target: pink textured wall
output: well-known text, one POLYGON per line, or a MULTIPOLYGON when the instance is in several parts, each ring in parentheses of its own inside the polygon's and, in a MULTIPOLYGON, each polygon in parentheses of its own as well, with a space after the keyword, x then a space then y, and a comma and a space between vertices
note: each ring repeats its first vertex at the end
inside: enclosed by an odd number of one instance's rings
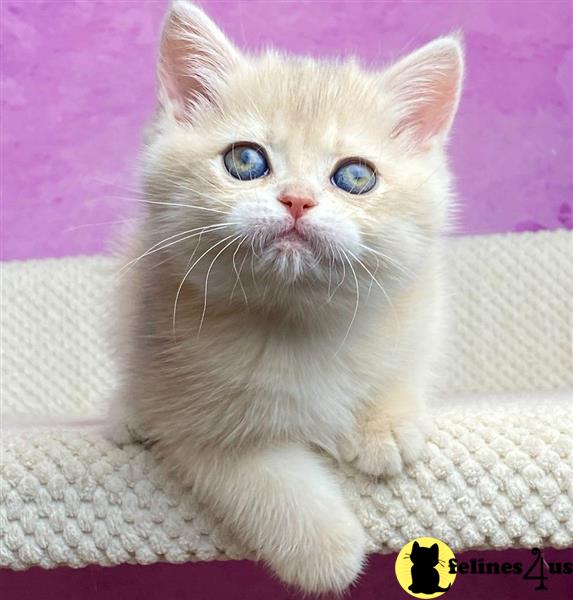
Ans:
MULTIPOLYGON (((468 80, 452 144, 452 158, 458 177, 462 204, 460 232, 481 233, 572 226, 573 165, 573 4, 567 1, 485 2, 316 1, 312 2, 202 1, 205 8, 240 46, 252 49, 271 43, 289 50, 327 56, 354 53, 377 65, 445 32, 462 27, 467 38, 468 80)), ((2 1, 2 40, 3 48, 2 145, 3 257, 9 259, 101 252, 113 226, 92 224, 120 220, 129 208, 135 159, 140 139, 140 129, 154 105, 154 55, 165 1, 2 1)))

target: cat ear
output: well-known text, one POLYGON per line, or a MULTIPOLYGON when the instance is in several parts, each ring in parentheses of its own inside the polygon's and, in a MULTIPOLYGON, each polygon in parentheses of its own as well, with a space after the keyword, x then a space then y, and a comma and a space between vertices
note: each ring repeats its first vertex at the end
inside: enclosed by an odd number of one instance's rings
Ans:
POLYGON ((415 551, 413 550, 418 550, 420 546, 419 545, 417 541, 414 541, 412 550, 415 551))
POLYGON ((431 547, 431 551, 434 553, 438 554, 439 552, 439 547, 437 543, 434 543, 431 547))
POLYGON ((408 148, 423 151, 430 149, 434 142, 443 143, 451 126, 458 105, 462 84, 464 65, 461 36, 456 35, 438 38, 397 62, 383 74, 383 88, 389 96, 389 107, 394 123, 390 137, 400 139, 408 148))
POLYGON ((158 66, 159 100, 162 108, 179 120, 188 120, 195 106, 203 102, 217 103, 218 89, 240 59, 240 53, 204 12, 186 0, 176 0, 171 6, 165 21, 160 45, 158 66))

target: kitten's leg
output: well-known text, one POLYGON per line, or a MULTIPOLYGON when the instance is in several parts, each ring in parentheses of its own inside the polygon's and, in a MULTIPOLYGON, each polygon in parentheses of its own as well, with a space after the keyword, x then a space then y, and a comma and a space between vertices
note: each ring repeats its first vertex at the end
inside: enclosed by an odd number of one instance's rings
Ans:
POLYGON ((198 498, 209 506, 239 538, 273 569, 284 582, 295 585, 309 593, 344 590, 353 582, 361 570, 364 562, 366 535, 356 516, 350 509, 335 478, 319 456, 298 444, 250 451, 244 454, 230 455, 201 453, 189 455, 183 449, 176 458, 179 465, 184 465, 185 475, 198 498))
POLYGON ((340 458, 352 464, 365 473, 377 476, 398 474, 402 469, 404 464, 413 462, 419 457, 430 429, 421 392, 412 385, 402 383, 392 386, 382 397, 363 406, 357 415, 355 429, 339 443, 340 458))

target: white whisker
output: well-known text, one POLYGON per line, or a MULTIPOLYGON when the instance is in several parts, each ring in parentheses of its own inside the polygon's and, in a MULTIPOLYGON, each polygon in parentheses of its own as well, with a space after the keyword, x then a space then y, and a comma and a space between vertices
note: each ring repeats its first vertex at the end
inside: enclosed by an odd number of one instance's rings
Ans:
POLYGON ((174 207, 179 207, 202 211, 211 212, 220 214, 229 215, 229 211, 223 211, 215 208, 199 206, 191 204, 179 202, 166 202, 142 198, 126 197, 116 196, 111 199, 121 200, 126 202, 130 202, 138 204, 147 204, 174 207))
POLYGON ((327 296, 327 302, 330 297, 331 292, 332 276, 332 272, 334 264, 334 256, 332 252, 332 243, 331 246, 330 250, 329 271, 328 283, 327 296))
POLYGON ((343 270, 342 275, 334 289, 331 295, 330 295, 327 300, 327 304, 331 302, 338 289, 341 287, 344 282, 346 275, 346 269, 345 262, 341 254, 340 250, 336 247, 335 249, 336 249, 340 257, 343 270))
POLYGON ((203 309, 198 329, 197 336, 199 336, 201 331, 205 316, 207 307, 208 287, 208 282, 211 270, 216 261, 223 252, 236 241, 241 238, 240 234, 234 238, 219 251, 214 258, 210 264, 206 273, 205 279, 204 290, 204 302, 203 309))
POLYGON ((405 274, 409 276, 414 276, 415 274, 410 270, 405 267, 390 257, 379 251, 373 249, 363 244, 359 243, 358 245, 362 248, 374 254, 379 256, 397 269, 401 271, 405 274))
POLYGON ((371 278, 371 282, 374 282, 380 289, 384 295, 390 306, 393 312, 395 321, 397 322, 397 315, 393 304, 387 292, 383 286, 374 276, 371 272, 358 257, 351 252, 349 250, 348 253, 367 273, 371 278))
POLYGON ((85 228, 98 226, 115 225, 122 224, 133 221, 133 219, 121 219, 123 220, 118 220, 102 222, 92 223, 87 223, 69 227, 65 231, 66 233, 74 231, 85 228))
POLYGON ((254 248, 254 237, 255 236, 251 237, 251 251, 252 249, 251 258, 251 273, 253 284, 255 288, 256 293, 259 294, 259 290, 258 285, 255 279, 254 264, 254 259, 256 255, 258 259, 258 256, 255 251, 254 248))
POLYGON ((155 244, 138 257, 125 264, 118 272, 120 275, 124 270, 132 268, 137 262, 145 257, 167 248, 173 245, 187 240, 197 236, 197 235, 201 236, 206 230, 211 231, 217 231, 233 225, 235 223, 226 223, 222 224, 217 224, 191 229, 168 237, 155 244), (174 241, 162 246, 165 242, 179 236, 185 236, 174 241), (186 235, 186 234, 199 231, 199 233, 194 233, 191 235, 186 235))
POLYGON ((372 277, 369 286, 366 301, 368 302, 370 298, 372 290, 373 282, 374 284, 375 277, 379 269, 380 263, 380 262, 376 256, 374 256, 374 257, 376 261, 376 267, 374 271, 374 277, 372 277))
POLYGON ((245 305, 248 306, 248 301, 245 289, 240 278, 240 274, 242 271, 243 267, 248 255, 246 253, 241 263, 239 270, 237 270, 236 263, 236 256, 240 248, 243 243, 247 238, 246 234, 241 240, 238 245, 233 255, 232 259, 232 263, 234 271, 236 275, 236 279, 233 286, 230 297, 230 302, 232 301, 237 285, 239 285, 242 291, 245 301, 245 305))
POLYGON ((191 266, 186 272, 178 288, 175 299, 174 304, 172 326, 173 331, 173 335, 175 335, 176 325, 176 316, 178 300, 183 286, 186 280, 193 269, 210 251, 222 244, 226 241, 233 237, 233 233, 219 241, 214 244, 199 257, 191 266))
POLYGON ((355 321, 359 306, 360 295, 359 288, 359 284, 357 276, 355 271, 346 253, 343 249, 340 249, 346 260, 352 272, 354 278, 356 289, 356 300, 353 314, 348 328, 340 346, 339 347, 334 356, 338 356, 337 355, 344 345, 350 333, 352 327, 355 321))
POLYGON ((183 203, 166 202, 156 201, 144 199, 134 200, 138 202, 149 204, 161 205, 170 206, 174 206, 204 211, 211 212, 228 215, 228 212, 208 207, 204 207, 183 203))

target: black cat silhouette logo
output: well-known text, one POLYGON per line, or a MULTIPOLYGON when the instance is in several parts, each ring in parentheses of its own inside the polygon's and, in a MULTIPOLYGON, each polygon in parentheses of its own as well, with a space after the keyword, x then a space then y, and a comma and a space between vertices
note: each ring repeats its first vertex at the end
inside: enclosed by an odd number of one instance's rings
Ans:
POLYGON ((435 598, 447 592, 451 587, 456 577, 456 573, 450 573, 448 568, 449 560, 455 557, 450 548, 440 540, 428 537, 422 537, 410 542, 403 547, 397 557, 395 568, 396 576, 401 587, 408 593, 417 598, 435 598))

